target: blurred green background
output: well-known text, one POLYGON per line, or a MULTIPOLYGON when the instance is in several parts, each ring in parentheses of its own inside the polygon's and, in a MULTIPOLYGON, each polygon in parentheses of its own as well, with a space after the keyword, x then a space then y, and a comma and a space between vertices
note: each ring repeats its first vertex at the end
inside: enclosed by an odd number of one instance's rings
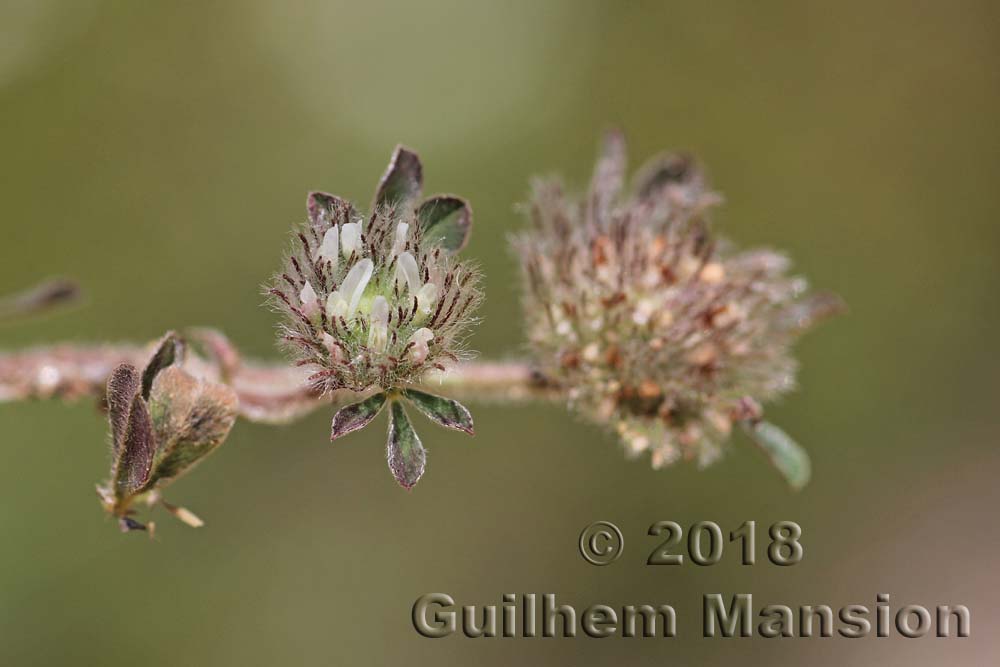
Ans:
POLYGON ((700 155, 727 201, 715 220, 739 244, 769 244, 787 250, 814 285, 840 292, 852 309, 799 345, 801 390, 768 412, 811 452, 815 479, 796 495, 744 440, 736 437, 725 461, 703 472, 684 465, 654 473, 645 462, 626 462, 615 441, 554 407, 475 406, 477 437, 429 431, 429 471, 411 494, 398 489, 386 468, 381 427, 331 446, 326 412, 282 428, 239 423, 224 448, 168 493, 206 518, 208 527, 193 531, 160 514, 158 540, 120 534, 99 509, 92 486, 107 473, 105 424, 89 402, 0 405, 0 665, 604 664, 616 659, 638 664, 988 664, 997 659, 998 645, 998 356, 1000 249, 1000 10, 992 2, 684 3, 630 2, 169 2, 6 0, 0 5, 1 292, 56 274, 78 277, 88 294, 84 308, 0 330, 3 348, 60 340, 150 340, 169 328, 200 324, 221 327, 248 354, 273 357, 273 315, 261 306, 260 286, 275 267, 290 224, 303 218, 306 190, 325 189, 366 203, 395 143, 405 142, 423 155, 427 192, 458 192, 472 200, 477 221, 468 253, 485 269, 488 300, 473 345, 487 358, 520 350, 516 273, 505 239, 520 223, 513 209, 534 173, 558 171, 582 186, 589 173, 599 132, 613 124, 626 129, 634 164, 661 148, 688 148, 700 155), (576 605, 669 602, 679 610, 680 637, 673 640, 422 640, 409 624, 411 603, 426 592, 449 592, 462 604, 499 603, 502 592, 551 592, 576 605), (757 603, 873 604, 876 592, 891 592, 894 604, 967 604, 974 614, 971 639, 863 639, 725 640, 700 638, 701 594, 752 592, 757 603), (645 528, 660 519, 718 521, 726 531, 745 521, 797 520, 804 528, 805 559, 793 568, 740 567, 731 555, 718 567, 653 568, 642 564, 655 543, 645 528), (582 561, 575 544, 581 528, 598 518, 616 521, 626 534, 625 556, 599 569, 582 561))

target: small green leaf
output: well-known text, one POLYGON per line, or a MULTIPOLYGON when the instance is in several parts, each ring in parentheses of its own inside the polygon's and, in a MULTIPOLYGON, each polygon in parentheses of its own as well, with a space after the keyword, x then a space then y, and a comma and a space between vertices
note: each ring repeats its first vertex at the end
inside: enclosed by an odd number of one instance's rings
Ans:
POLYGON ((378 185, 372 207, 372 215, 376 208, 391 206, 400 209, 419 197, 422 189, 422 168, 420 160, 416 153, 401 145, 396 147, 389 164, 378 185))
POLYGON ((149 405, 157 444, 153 468, 148 485, 150 489, 155 485, 161 488, 168 482, 187 472, 225 441, 235 422, 238 406, 238 400, 233 390, 225 385, 198 380, 179 367, 171 367, 162 372, 155 381, 149 405))
POLYGON ((662 154, 651 159, 637 171, 634 184, 635 193, 640 200, 655 197, 668 185, 672 184, 691 185, 700 183, 702 179, 701 173, 692 156, 685 154, 662 154))
POLYGON ((417 410, 433 421, 445 427, 462 431, 474 436, 474 426, 472 417, 468 409, 457 401, 439 396, 411 389, 404 389, 403 394, 417 410))
POLYGON ((336 413, 333 419, 331 433, 331 441, 367 426, 379 413, 386 402, 387 396, 383 391, 362 401, 345 406, 336 413))
POLYGON ((335 195, 317 191, 308 193, 307 202, 307 210, 310 221, 316 226, 327 227, 323 224, 326 220, 333 224, 351 222, 359 216, 351 203, 335 195))
POLYGON ((426 200, 421 204, 417 212, 417 218, 424 238, 431 242, 439 245, 450 252, 456 253, 465 247, 470 236, 472 223, 472 210, 468 203, 461 198, 449 195, 437 195, 426 200))
POLYGON ((146 403, 140 395, 136 395, 131 404, 121 450, 115 462, 114 475, 116 496, 121 499, 133 495, 143 489, 149 480, 155 451, 155 443, 151 418, 146 403))
POLYGON ((107 390, 107 401, 109 418, 112 434, 112 451, 114 456, 118 455, 122 450, 132 403, 140 388, 140 378, 137 369, 128 364, 122 364, 114 370, 108 381, 107 390))
POLYGON ((142 395, 144 399, 148 399, 156 375, 162 370, 180 360, 182 355, 182 343, 174 332, 168 332, 159 343, 157 349, 143 371, 142 380, 142 395))
POLYGON ((426 453, 419 438, 413 429, 401 403, 395 400, 391 401, 387 448, 387 455, 389 467, 398 483, 408 490, 414 486, 423 474, 426 462, 426 453))
POLYGON ((755 443, 762 449, 776 469, 783 475, 791 487, 795 490, 801 490, 809 481, 811 474, 811 465, 807 452, 782 430, 776 426, 767 422, 759 422, 755 424, 744 423, 744 429, 755 443))

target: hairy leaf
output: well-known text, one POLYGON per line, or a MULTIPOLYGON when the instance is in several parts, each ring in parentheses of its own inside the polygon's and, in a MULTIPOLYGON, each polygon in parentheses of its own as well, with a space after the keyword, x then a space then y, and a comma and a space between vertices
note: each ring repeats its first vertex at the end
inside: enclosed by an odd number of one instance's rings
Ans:
POLYGON ((171 367, 160 374, 154 383, 150 405, 157 442, 156 454, 149 484, 163 484, 180 476, 223 443, 233 426, 237 415, 238 400, 232 389, 225 385, 197 380, 178 367, 171 367))
POLYGON ((422 167, 418 154, 401 145, 396 147, 386 171, 380 180, 375 195, 372 208, 372 214, 377 207, 388 206, 394 206, 400 209, 419 197, 422 189, 422 167))
POLYGON ((154 381, 158 373, 170 365, 180 361, 182 354, 182 343, 174 332, 168 332, 159 343, 157 349, 143 371, 142 380, 142 397, 148 399, 154 381))
POLYGON ((345 406, 336 413, 333 419, 331 431, 331 441, 367 426, 379 413, 385 404, 387 396, 383 391, 362 401, 345 406))
POLYGON ((761 448, 775 467, 779 471, 794 490, 801 490, 809 481, 811 474, 811 465, 807 452, 780 428, 767 422, 759 422, 755 424, 745 423, 744 428, 753 441, 761 448))
POLYGON ((151 418, 146 404, 141 395, 135 395, 130 408, 121 450, 115 462, 114 476, 116 496, 120 499, 133 495, 143 489, 149 481, 155 449, 155 443, 151 418))
POLYGON ((107 388, 107 400, 112 436, 112 452, 116 458, 122 449, 132 403, 140 388, 140 377, 136 368, 128 364, 122 364, 114 370, 108 381, 107 388))
POLYGON ((465 200, 451 195, 438 195, 425 200, 418 209, 417 216, 424 238, 433 243, 437 243, 450 252, 456 253, 465 247, 470 236, 472 224, 472 209, 465 200))
POLYGON ((387 455, 389 467, 398 483, 405 488, 409 490, 417 483, 423 474, 426 462, 426 453, 419 438, 413 428, 400 401, 391 401, 387 448, 387 455))
POLYGON ((440 425, 474 435, 474 426, 472 417, 467 408, 457 401, 443 397, 411 389, 405 389, 403 394, 417 410, 440 425))

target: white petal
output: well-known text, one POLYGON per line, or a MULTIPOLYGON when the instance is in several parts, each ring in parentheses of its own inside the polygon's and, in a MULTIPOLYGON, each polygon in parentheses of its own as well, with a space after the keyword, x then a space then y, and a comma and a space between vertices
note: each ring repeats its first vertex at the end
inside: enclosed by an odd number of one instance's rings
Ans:
POLYGON ((373 274, 373 261, 369 258, 364 258, 359 261, 351 268, 340 287, 340 291, 348 301, 346 316, 349 319, 353 318, 355 311, 368 284, 373 274))
POLYGON ((395 280, 397 285, 402 285, 404 281, 410 293, 415 295, 419 287, 419 270, 415 259, 410 252, 402 252, 397 259, 397 263, 395 280))
POLYGON ((389 308, 388 303, 384 296, 380 295, 373 300, 371 311, 371 320, 373 324, 377 324, 383 327, 388 325, 389 308))
POLYGON ((339 244, 339 234, 337 226, 333 226, 325 233, 320 246, 317 251, 315 259, 319 261, 324 259, 332 263, 335 270, 338 264, 339 256, 338 248, 339 244))
POLYGON ((423 314, 428 315, 432 312, 432 307, 436 300, 438 295, 438 290, 437 285, 432 282, 428 282, 421 287, 417 293, 418 308, 423 314))
POLYGON ((347 313, 348 303, 339 290, 338 290, 331 293, 327 299, 326 308, 327 315, 331 318, 342 317, 347 313))
POLYGON ((380 295, 375 297, 372 306, 370 317, 370 321, 368 345, 378 352, 383 352, 386 348, 388 337, 388 322, 389 310, 388 301, 380 295))
POLYGON ((402 252, 405 247, 409 224, 407 223, 399 223, 397 226, 394 242, 392 250, 392 255, 395 256, 402 252))
POLYGON ((361 246, 361 227, 359 223, 347 223, 343 225, 340 236, 341 251, 345 259, 348 258, 356 251, 360 250, 361 246))
POLYGON ((302 289, 299 295, 299 299, 301 303, 303 311, 307 316, 311 316, 317 312, 318 308, 318 300, 317 295, 310 283, 306 281, 305 285, 302 289))
POLYGON ((409 353, 414 362, 420 363, 426 359, 428 352, 428 344, 434 337, 432 330, 425 328, 419 328, 410 338, 408 343, 413 343, 409 353))

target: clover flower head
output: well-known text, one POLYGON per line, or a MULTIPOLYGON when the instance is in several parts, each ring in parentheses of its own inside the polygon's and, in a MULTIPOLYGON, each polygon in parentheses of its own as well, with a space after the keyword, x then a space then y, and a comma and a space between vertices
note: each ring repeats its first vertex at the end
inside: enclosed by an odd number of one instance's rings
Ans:
POLYGON ((789 261, 771 250, 739 251, 713 233, 707 214, 721 199, 707 188, 703 174, 689 155, 658 156, 638 172, 630 188, 625 189, 625 143, 619 132, 607 136, 588 191, 582 198, 567 195, 557 180, 537 180, 527 209, 531 227, 515 239, 525 285, 524 310, 531 349, 544 376, 564 390, 576 411, 615 430, 629 454, 649 453, 655 468, 684 458, 705 465, 717 459, 734 423, 747 424, 757 440, 775 431, 760 426, 760 404, 793 389, 797 365, 789 350, 795 339, 821 316, 836 310, 840 301, 827 294, 809 295, 805 279, 788 274, 789 261))
MULTIPOLYGON (((430 369, 444 370, 467 355, 463 344, 482 298, 477 269, 455 257, 467 242, 473 218, 467 201, 451 195, 437 195, 419 202, 422 186, 422 168, 416 153, 398 146, 376 190, 369 216, 362 215, 352 204, 336 196, 313 191, 307 199, 308 221, 294 231, 293 246, 267 292, 282 318, 280 341, 299 365, 311 369, 309 381, 318 394, 341 389, 373 394, 381 399, 368 405, 377 408, 363 424, 334 421, 334 439, 367 424, 387 400, 407 399, 413 404, 412 389, 430 369)), ((397 433, 412 434, 412 428, 398 429, 402 407, 390 409, 390 417, 396 416, 397 433)), ((412 486, 422 471, 422 465, 401 483, 412 486)), ((471 430, 471 419, 461 430, 471 430)))

